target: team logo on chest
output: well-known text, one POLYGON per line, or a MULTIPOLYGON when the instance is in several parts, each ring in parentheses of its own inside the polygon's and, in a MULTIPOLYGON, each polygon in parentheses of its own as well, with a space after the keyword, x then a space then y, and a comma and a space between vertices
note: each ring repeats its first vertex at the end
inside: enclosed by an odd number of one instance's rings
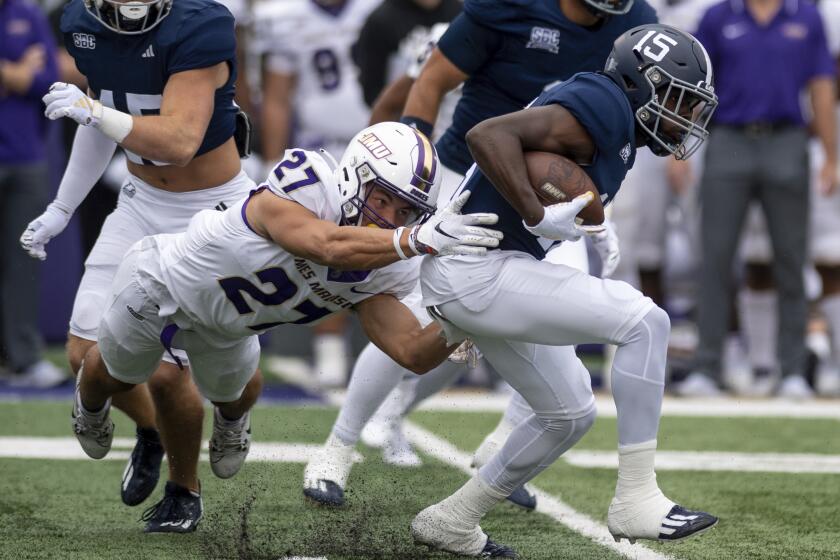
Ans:
POLYGON ((630 143, 628 143, 621 149, 619 154, 625 165, 626 163, 627 165, 631 152, 631 147, 630 143))
POLYGON ((537 27, 531 29, 530 39, 526 45, 526 48, 544 50, 554 54, 559 53, 559 45, 560 31, 556 29, 537 27))
POLYGON ((95 49, 96 44, 94 35, 83 33, 73 33, 73 38, 74 44, 77 48, 90 49, 95 49))

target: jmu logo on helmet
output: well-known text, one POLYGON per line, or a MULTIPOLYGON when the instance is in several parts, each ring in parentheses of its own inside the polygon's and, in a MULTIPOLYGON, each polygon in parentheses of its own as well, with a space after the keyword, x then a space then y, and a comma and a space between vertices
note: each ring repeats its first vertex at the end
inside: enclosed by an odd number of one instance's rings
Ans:
POLYGON ((392 153, 388 147, 373 133, 369 132, 360 137, 358 141, 376 158, 379 159, 392 155, 392 153))

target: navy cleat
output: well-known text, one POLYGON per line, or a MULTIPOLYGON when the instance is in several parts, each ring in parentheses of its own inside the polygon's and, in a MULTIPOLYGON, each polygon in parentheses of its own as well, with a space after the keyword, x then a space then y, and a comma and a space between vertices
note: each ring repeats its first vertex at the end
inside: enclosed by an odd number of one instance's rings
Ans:
POLYGON ((186 533, 195 531, 203 515, 203 504, 200 494, 178 485, 171 481, 167 481, 165 488, 164 497, 156 504, 147 509, 143 514, 142 520, 147 522, 144 533, 186 533))
POLYGON ((505 545, 500 544, 493 541, 488 537, 487 541, 479 556, 482 558, 518 558, 515 550, 505 545))
POLYGON ((705 512, 688 510, 679 505, 674 505, 668 514, 663 518, 658 539, 664 542, 681 540, 693 536, 701 534, 715 526, 718 521, 717 517, 705 512))
POLYGON ((506 499, 513 504, 529 512, 535 510, 537 503, 537 498, 535 494, 529 490, 530 489, 524 484, 517 487, 506 499))
POLYGON ((321 505, 340 507, 344 505, 344 491, 337 483, 330 480, 319 479, 315 483, 305 487, 303 492, 305 497, 321 505))
POLYGON ((136 506, 143 502, 154 490, 159 480, 160 468, 164 452, 157 430, 150 428, 138 428, 136 432, 137 440, 122 478, 121 495, 123 503, 129 506, 136 506))

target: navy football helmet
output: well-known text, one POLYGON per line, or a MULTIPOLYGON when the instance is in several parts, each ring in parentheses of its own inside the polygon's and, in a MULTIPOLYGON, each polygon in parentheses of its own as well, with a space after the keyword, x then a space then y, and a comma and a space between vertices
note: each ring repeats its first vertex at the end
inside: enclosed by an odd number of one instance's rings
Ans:
POLYGON ((602 17, 609 15, 623 15, 628 13, 634 4, 634 0, 582 0, 584 4, 590 12, 597 16, 602 17))
POLYGON ((172 4, 172 0, 130 0, 126 1, 112 0, 83 0, 86 10, 107 28, 117 33, 132 35, 145 33, 155 27, 169 14, 172 4))
POLYGON ((700 42, 690 34, 664 24, 648 24, 628 30, 616 40, 604 71, 626 94, 636 118, 637 128, 642 131, 647 140, 647 145, 656 155, 663 156, 672 154, 678 159, 685 159, 695 152, 708 136, 707 125, 718 104, 714 91, 712 69, 708 54, 700 42))

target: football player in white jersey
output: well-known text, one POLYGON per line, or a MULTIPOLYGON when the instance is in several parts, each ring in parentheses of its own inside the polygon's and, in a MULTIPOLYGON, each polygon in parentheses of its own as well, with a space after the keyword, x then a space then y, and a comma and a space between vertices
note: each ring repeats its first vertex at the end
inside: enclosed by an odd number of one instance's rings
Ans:
MULTIPOLYGON (((311 149, 324 148, 333 153, 341 153, 354 134, 368 124, 368 111, 351 57, 351 49, 368 15, 378 4, 377 0, 265 0, 255 5, 255 39, 253 49, 263 63, 262 120, 262 151, 265 162, 277 162, 289 145, 311 149)), ((316 326, 313 340, 315 385, 320 387, 343 386, 346 382, 348 350, 344 334, 346 323, 343 315, 338 315, 316 326)))
POLYGON ((109 416, 111 397, 144 382, 156 368, 165 349, 178 364, 172 345, 186 351, 197 387, 215 404, 214 431, 210 448, 211 468, 221 478, 233 476, 242 465, 250 445, 249 411, 260 391, 258 334, 281 324, 309 324, 345 308, 357 311, 368 335, 400 364, 416 372, 424 372, 440 363, 454 349, 442 339, 437 324, 422 328, 398 299, 412 290, 417 280, 416 262, 399 262, 418 255, 484 254, 486 247, 497 246, 502 233, 479 226, 495 224, 495 214, 458 214, 467 197, 458 198, 449 208, 425 220, 433 211, 439 184, 439 164, 432 144, 423 135, 400 123, 384 123, 365 129, 352 140, 336 170, 319 153, 289 149, 262 186, 224 212, 198 212, 185 233, 150 236, 131 247, 117 272, 109 302, 99 328, 99 345, 87 353, 78 379, 73 411, 74 430, 86 454, 101 459, 110 449, 114 428, 109 416))

